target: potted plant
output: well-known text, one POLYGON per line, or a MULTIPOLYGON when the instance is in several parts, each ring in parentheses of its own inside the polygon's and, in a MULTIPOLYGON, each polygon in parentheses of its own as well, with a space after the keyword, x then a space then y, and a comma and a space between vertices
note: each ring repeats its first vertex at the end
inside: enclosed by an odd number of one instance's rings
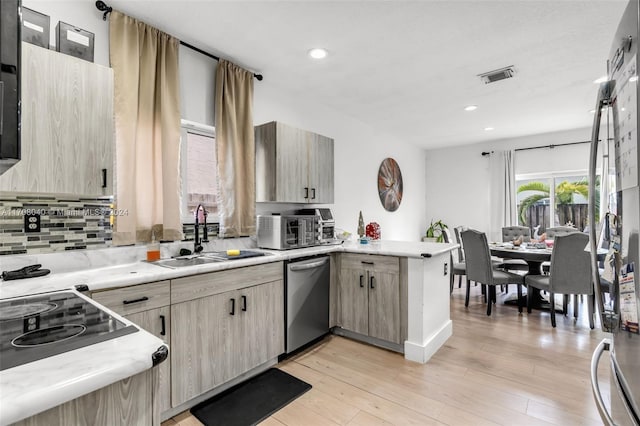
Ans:
POLYGON ((432 220, 429 227, 427 228, 425 237, 422 238, 423 241, 428 242, 444 242, 444 230, 449 227, 441 221, 443 220, 439 220, 435 222, 432 220))

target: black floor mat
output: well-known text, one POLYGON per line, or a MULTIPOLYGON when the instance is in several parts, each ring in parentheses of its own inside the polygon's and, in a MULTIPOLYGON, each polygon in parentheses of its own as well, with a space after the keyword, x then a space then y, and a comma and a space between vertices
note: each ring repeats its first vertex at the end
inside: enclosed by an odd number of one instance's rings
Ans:
POLYGON ((265 372, 225 391, 197 405, 191 409, 191 413, 201 422, 207 426, 242 426, 255 425, 309 390, 312 386, 276 368, 271 368, 265 372))

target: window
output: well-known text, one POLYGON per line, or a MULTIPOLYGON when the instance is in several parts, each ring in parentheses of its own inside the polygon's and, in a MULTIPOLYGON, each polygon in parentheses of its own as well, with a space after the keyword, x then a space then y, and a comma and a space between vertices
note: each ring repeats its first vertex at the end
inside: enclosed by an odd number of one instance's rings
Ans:
MULTIPOLYGON (((588 177, 586 173, 567 173, 556 173, 533 176, 516 176, 518 225, 531 227, 533 236, 538 226, 538 235, 543 233, 547 228, 568 225, 573 225, 580 230, 584 230, 588 223, 587 211, 588 207, 588 177)), ((599 203, 600 181, 599 175, 596 182, 596 203, 599 203)), ((596 204, 596 214, 598 215, 599 208, 596 204)), ((596 216, 596 222, 600 219, 596 216)))
POLYGON ((194 223, 195 208, 201 203, 208 213, 208 223, 217 222, 218 208, 217 198, 218 194, 217 163, 216 158, 215 131, 213 127, 192 122, 182 119, 181 144, 181 189, 182 193, 181 216, 183 223, 194 223))

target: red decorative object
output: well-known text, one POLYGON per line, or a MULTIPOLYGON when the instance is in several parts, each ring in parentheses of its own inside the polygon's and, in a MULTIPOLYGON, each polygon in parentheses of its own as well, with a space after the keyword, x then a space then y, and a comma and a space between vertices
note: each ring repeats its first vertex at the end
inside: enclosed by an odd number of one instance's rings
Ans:
POLYGON ((379 240, 381 236, 380 230, 380 226, 377 222, 372 222, 366 225, 366 236, 374 240, 379 240))

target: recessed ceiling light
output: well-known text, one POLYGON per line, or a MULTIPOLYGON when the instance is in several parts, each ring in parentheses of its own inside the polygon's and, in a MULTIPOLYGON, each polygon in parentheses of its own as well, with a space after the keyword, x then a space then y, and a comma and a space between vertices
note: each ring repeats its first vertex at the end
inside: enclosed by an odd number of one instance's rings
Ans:
POLYGON ((315 59, 322 59, 326 57, 328 53, 326 49, 320 48, 316 48, 312 49, 308 52, 309 56, 315 59))
POLYGON ((477 109, 478 107, 475 105, 469 105, 464 108, 465 111, 473 111, 477 109))
POLYGON ((593 81, 593 83, 598 84, 608 81, 608 76, 606 75, 603 76, 593 81))
POLYGON ((492 127, 485 127, 484 130, 487 131, 492 131, 495 129, 492 127))

